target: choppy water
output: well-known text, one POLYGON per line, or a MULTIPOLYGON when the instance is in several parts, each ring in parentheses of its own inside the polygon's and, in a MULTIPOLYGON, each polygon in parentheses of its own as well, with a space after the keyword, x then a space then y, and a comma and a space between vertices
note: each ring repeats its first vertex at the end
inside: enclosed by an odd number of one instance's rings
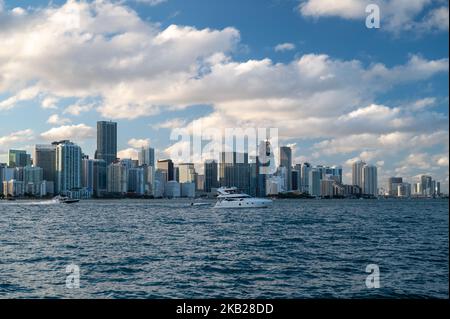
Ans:
POLYGON ((407 201, 307 200, 302 201, 284 200, 276 201, 273 209, 247 210, 214 210, 207 207, 187 207, 187 201, 87 201, 72 205, 35 205, 36 203, 0 202, 0 297, 51 298, 310 298, 430 297, 448 298, 448 225, 448 201, 440 200, 407 201), (367 289, 365 283, 367 264, 377 264, 380 268, 381 289, 367 289), (79 289, 66 289, 66 266, 72 263, 79 265, 81 273, 79 289))

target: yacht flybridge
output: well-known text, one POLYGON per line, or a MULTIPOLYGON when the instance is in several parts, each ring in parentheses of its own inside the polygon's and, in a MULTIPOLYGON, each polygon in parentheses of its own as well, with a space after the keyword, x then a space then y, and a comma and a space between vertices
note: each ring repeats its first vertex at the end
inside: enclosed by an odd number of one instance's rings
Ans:
POLYGON ((261 198, 255 198, 243 193, 239 192, 236 187, 231 187, 227 188, 223 187, 217 190, 218 194, 217 198, 218 200, 214 207, 215 208, 266 208, 272 206, 272 200, 261 198))

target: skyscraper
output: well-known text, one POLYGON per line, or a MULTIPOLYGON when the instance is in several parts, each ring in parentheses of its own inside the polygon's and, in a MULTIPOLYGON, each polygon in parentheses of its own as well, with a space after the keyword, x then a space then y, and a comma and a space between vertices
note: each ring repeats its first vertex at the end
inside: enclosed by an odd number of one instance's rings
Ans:
POLYGON ((81 165, 82 155, 81 148, 77 145, 69 141, 60 141, 56 146, 56 193, 64 194, 69 191, 81 188, 81 165))
POLYGON ((102 196, 103 193, 107 191, 107 166, 105 161, 96 159, 94 161, 93 159, 94 180, 93 187, 94 195, 98 197, 102 196))
POLYGON ((402 184, 403 182, 403 181, 402 177, 390 177, 388 180, 388 195, 391 196, 398 196, 398 186, 402 184))
POLYGON ((43 180, 50 182, 55 182, 56 174, 55 176, 56 166, 56 147, 57 143, 49 145, 36 145, 34 149, 33 158, 34 165, 43 169, 43 180))
POLYGON ((221 152, 221 161, 219 167, 219 180, 220 186, 225 187, 236 187, 245 193, 250 193, 250 166, 248 160, 248 153, 226 152, 221 152))
POLYGON ((195 181, 196 174, 194 164, 190 163, 183 163, 178 165, 179 171, 179 183, 194 183, 195 181))
POLYGON ((24 167, 28 165, 31 165, 31 155, 27 154, 25 150, 9 150, 8 155, 8 166, 11 167, 24 167))
POLYGON ((157 165, 157 169, 161 170, 166 172, 166 182, 175 180, 174 179, 174 165, 172 161, 173 160, 168 159, 164 160, 158 160, 157 165))
POLYGON ((372 165, 365 165, 363 168, 362 172, 363 194, 368 195, 377 196, 378 192, 377 175, 377 167, 372 165))
POLYGON ((82 187, 92 192, 94 189, 94 160, 93 160, 86 157, 82 159, 82 187))
POLYGON ((363 191, 364 190, 362 176, 363 172, 363 168, 366 164, 365 162, 361 161, 356 161, 358 162, 354 162, 352 166, 352 185, 356 185, 360 187, 363 191))
POLYGON ((217 188, 218 186, 218 177, 217 179, 218 173, 218 166, 216 161, 212 160, 207 160, 204 164, 205 185, 204 189, 206 193, 207 192, 211 192, 212 187, 213 188, 217 188))
POLYGON ((309 193, 309 173, 311 169, 311 164, 307 163, 302 163, 301 166, 300 177, 301 181, 300 185, 301 185, 300 191, 304 193, 309 193))
POLYGON ((108 165, 115 161, 117 157, 117 123, 109 121, 98 121, 97 124, 97 148, 95 156, 96 159, 101 159, 105 160, 106 164, 108 165))
POLYGON ((138 160, 139 166, 147 165, 148 166, 155 166, 155 152, 153 148, 147 147, 142 147, 138 152, 138 160))
POLYGON ((286 174, 285 179, 286 185, 286 190, 288 191, 292 190, 292 152, 291 148, 286 146, 282 146, 281 148, 280 146, 280 167, 285 167, 286 169, 286 174))
POLYGON ((114 193, 123 194, 127 192, 128 188, 128 168, 124 163, 120 162, 114 162, 109 165, 107 169, 107 191, 110 193, 114 193))

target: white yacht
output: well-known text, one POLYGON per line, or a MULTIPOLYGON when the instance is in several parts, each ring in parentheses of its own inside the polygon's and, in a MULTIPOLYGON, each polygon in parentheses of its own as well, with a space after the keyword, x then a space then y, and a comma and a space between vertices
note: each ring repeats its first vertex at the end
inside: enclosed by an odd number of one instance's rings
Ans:
POLYGON ((266 208, 272 206, 272 200, 261 198, 255 198, 243 193, 239 192, 237 188, 235 187, 226 188, 222 187, 217 190, 218 194, 217 198, 218 200, 214 207, 215 208, 266 208))

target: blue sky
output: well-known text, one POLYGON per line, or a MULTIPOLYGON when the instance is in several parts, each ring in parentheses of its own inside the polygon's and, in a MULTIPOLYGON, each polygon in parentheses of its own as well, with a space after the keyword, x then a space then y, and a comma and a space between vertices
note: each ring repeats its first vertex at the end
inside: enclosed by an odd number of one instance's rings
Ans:
POLYGON ((0 1, 0 40, 5 44, 0 49, 0 161, 4 161, 9 147, 31 149, 32 145, 58 138, 69 138, 80 144, 91 157, 95 150, 95 138, 92 129, 98 119, 113 119, 119 122, 119 148, 124 156, 131 155, 140 144, 150 144, 162 155, 170 145, 169 132, 175 126, 188 126, 192 120, 203 119, 206 126, 217 127, 270 125, 279 128, 281 142, 295 145, 296 162, 343 165, 348 180, 351 160, 363 159, 379 166, 381 183, 389 176, 400 175, 413 182, 417 175, 428 173, 448 186, 448 1, 418 0, 408 7, 404 1, 373 1, 381 7, 381 29, 365 28, 365 0, 351 0, 343 7, 342 2, 325 0, 238 0, 216 1, 201 0, 133 1, 51 1, 0 1))

